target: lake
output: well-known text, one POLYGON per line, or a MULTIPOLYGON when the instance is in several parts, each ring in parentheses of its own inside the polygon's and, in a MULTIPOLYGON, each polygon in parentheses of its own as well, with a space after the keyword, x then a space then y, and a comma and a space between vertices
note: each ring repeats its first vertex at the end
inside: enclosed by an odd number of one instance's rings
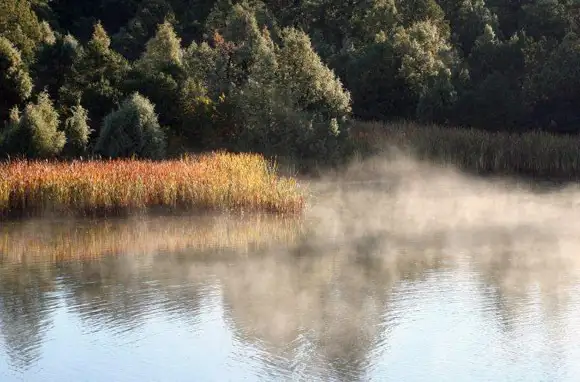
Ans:
POLYGON ((300 219, 259 216, 147 216, 102 220, 69 220, 52 218, 0 223, 0 381, 266 381, 281 380, 332 381, 576 381, 580 372, 580 240, 576 206, 579 193, 575 190, 541 193, 447 175, 403 169, 404 178, 385 174, 390 183, 358 181, 320 183, 309 211, 300 219))

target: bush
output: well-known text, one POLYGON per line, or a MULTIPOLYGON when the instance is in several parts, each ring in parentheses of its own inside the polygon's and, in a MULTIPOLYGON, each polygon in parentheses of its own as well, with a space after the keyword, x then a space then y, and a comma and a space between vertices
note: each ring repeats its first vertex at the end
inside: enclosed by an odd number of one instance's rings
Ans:
POLYGON ((40 93, 36 104, 30 103, 26 106, 21 117, 17 108, 13 108, 11 112, 7 130, 2 143, 4 151, 10 154, 23 155, 29 157, 36 157, 43 158, 56 156, 61 152, 66 142, 65 134, 58 130, 59 122, 59 116, 46 92, 40 93))
POLYGON ((166 143, 165 134, 159 125, 158 118, 153 105, 149 100, 138 93, 134 93, 122 103, 120 107, 106 116, 103 122, 100 134, 95 146, 95 153, 113 158, 134 156, 153 159, 160 159, 165 155, 166 143))

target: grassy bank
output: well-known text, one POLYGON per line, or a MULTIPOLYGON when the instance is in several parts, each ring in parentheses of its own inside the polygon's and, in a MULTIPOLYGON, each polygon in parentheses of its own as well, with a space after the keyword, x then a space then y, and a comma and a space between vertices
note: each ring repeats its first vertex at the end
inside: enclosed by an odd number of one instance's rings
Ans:
POLYGON ((453 165, 463 170, 480 174, 498 174, 531 176, 557 180, 580 180, 580 137, 556 135, 543 132, 531 132, 519 134, 500 132, 495 133, 472 129, 425 126, 409 122, 391 123, 359 123, 351 129, 352 138, 365 154, 369 154, 383 151, 389 146, 398 148, 420 159, 453 165))
POLYGON ((214 153, 199 156, 160 162, 132 160, 57 162, 25 161, 13 161, 0 164, 0 216, 27 215, 43 213, 103 215, 124 213, 155 208, 174 210, 214 210, 270 212, 281 213, 300 213, 304 205, 304 195, 294 179, 279 177, 267 161, 259 155, 214 153))

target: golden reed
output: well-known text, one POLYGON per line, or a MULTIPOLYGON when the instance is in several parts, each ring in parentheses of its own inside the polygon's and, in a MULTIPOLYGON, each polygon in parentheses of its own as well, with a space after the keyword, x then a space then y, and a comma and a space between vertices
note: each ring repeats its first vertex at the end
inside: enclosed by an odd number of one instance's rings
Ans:
POLYGON ((159 207, 175 210, 210 210, 264 212, 292 214, 301 213, 305 204, 305 195, 295 179, 277 176, 275 167, 260 155, 250 154, 213 153, 158 162, 142 160, 100 160, 60 162, 17 160, 0 164, 0 217, 13 214, 56 213, 111 214, 159 207))

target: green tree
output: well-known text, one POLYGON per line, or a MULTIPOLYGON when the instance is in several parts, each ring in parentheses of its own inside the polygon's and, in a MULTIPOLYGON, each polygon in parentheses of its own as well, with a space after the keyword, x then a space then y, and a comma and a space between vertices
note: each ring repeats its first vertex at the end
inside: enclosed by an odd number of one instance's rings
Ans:
POLYGON ((293 28, 282 30, 282 46, 277 47, 266 30, 259 35, 252 48, 253 61, 248 71, 248 81, 232 96, 243 122, 239 142, 246 149, 258 149, 268 155, 280 154, 295 157, 334 160, 339 153, 341 138, 345 137, 340 131, 341 123, 350 113, 350 95, 342 86, 340 81, 329 68, 324 65, 319 56, 315 53, 307 36, 293 28))
POLYGON ((535 47, 542 56, 544 60, 535 63, 527 78, 524 87, 528 104, 533 108, 533 119, 540 122, 544 127, 551 124, 559 130, 578 133, 578 122, 580 122, 580 115, 578 111, 577 104, 580 97, 580 69, 577 64, 580 59, 580 38, 575 33, 571 32, 553 49, 540 46, 535 47))
POLYGON ((138 61, 136 61, 127 81, 127 85, 132 92, 136 91, 145 96, 155 104, 158 111, 161 124, 175 129, 181 122, 181 112, 179 108, 179 99, 182 86, 186 79, 186 75, 183 60, 183 53, 180 40, 169 21, 159 24, 156 34, 148 41, 144 52, 138 61))
POLYGON ((3 140, 4 151, 11 154, 18 154, 33 158, 38 157, 42 158, 56 156, 62 151, 66 141, 65 134, 58 130, 59 124, 59 116, 46 92, 41 92, 38 96, 37 102, 27 104, 22 115, 19 115, 18 109, 13 109, 11 113, 9 125, 5 133, 3 140))
POLYGON ((348 116, 351 111, 351 97, 349 92, 343 87, 342 83, 332 70, 327 67, 313 49, 310 39, 305 33, 292 28, 285 28, 283 32, 282 45, 278 53, 279 74, 278 80, 280 84, 302 110, 320 113, 326 118, 336 118, 341 119, 348 116))
POLYGON ((461 124, 469 125, 491 130, 513 130, 522 125, 525 120, 526 107, 523 97, 522 88, 526 70, 524 49, 529 40, 524 34, 515 35, 507 41, 502 41, 498 39, 491 25, 486 25, 483 33, 476 41, 468 59, 470 70, 470 83, 460 95, 454 117, 455 121, 461 124))
POLYGON ((139 2, 136 10, 133 16, 112 38, 112 46, 126 58, 130 60, 135 60, 139 58, 143 51, 144 46, 155 34, 159 24, 165 21, 175 22, 175 14, 170 2, 163 0, 145 0, 139 2))
POLYGON ((378 34, 390 35, 393 30, 401 21, 401 16, 394 0, 373 0, 371 1, 366 1, 359 7, 355 8, 355 12, 351 21, 353 29, 352 34, 352 38, 362 40, 362 43, 373 44, 378 34))
POLYGON ((138 93, 134 93, 122 103, 120 107, 105 117, 101 130, 95 145, 95 152, 104 156, 114 158, 136 156, 142 158, 160 159, 164 157, 166 146, 166 137, 158 121, 154 106, 149 100, 138 93))
POLYGON ((445 29, 447 25, 445 21, 445 13, 436 0, 396 0, 396 6, 402 18, 403 26, 409 27, 418 22, 422 22, 429 21, 437 26, 441 29, 445 29))
POLYGON ((353 100, 353 115, 358 118, 374 120, 387 120, 393 118, 413 118, 417 102, 417 94, 411 88, 405 78, 401 73, 402 58, 398 50, 394 46, 393 38, 388 38, 386 33, 378 33, 374 41, 355 51, 348 54, 344 64, 345 68, 343 76, 347 88, 351 91, 353 100))
POLYGON ((569 30, 570 25, 570 21, 568 13, 572 8, 566 5, 567 1, 555 0, 537 0, 523 5, 521 9, 520 28, 526 31, 528 35, 537 39, 543 37, 552 38, 561 41, 569 30))
POLYGON ((31 0, 2 0, 0 3, 0 36, 8 39, 15 45, 22 54, 25 61, 31 62, 34 56, 36 49, 44 39, 43 27, 32 7, 31 0))
POLYGON ((186 45, 188 45, 192 42, 203 38, 204 24, 212 9, 217 0, 192 0, 188 1, 178 0, 169 0, 176 16, 177 25, 176 26, 178 33, 181 37, 186 45))
POLYGON ((485 0, 464 0, 460 1, 452 0, 443 0, 442 6, 450 23, 453 41, 457 43, 465 55, 469 55, 477 38, 482 34, 486 25, 490 25, 495 31, 499 30, 499 23, 497 17, 488 7, 485 0))
POLYGON ((74 75, 72 71, 73 66, 78 62, 83 52, 82 46, 79 43, 71 34, 65 35, 57 35, 53 44, 43 44, 38 53, 36 61, 31 69, 34 74, 36 86, 41 89, 46 89, 53 100, 59 105, 60 103, 59 94, 59 90, 65 86, 67 78, 72 78, 74 75))
POLYGON ((453 48, 449 41, 448 31, 440 29, 438 25, 430 20, 417 22, 408 28, 399 27, 393 38, 393 45, 397 53, 401 58, 401 62, 400 73, 407 82, 413 91, 420 95, 424 93, 433 79, 437 78, 443 73, 450 77, 455 58, 453 48))
POLYGON ((33 86, 32 80, 17 48, 12 44, 10 40, 0 36, 0 121, 4 121, 8 115, 8 111, 12 106, 17 105, 26 100, 31 94, 33 86))
POLYGON ((71 34, 84 44, 90 40, 94 28, 94 24, 100 20, 104 28, 112 33, 118 31, 122 26, 127 24, 128 20, 135 14, 137 7, 143 1, 139 0, 49 0, 48 3, 53 14, 54 24, 58 26, 60 30, 71 34))
POLYGON ((181 46, 181 41, 175 32, 172 25, 167 21, 162 22, 164 23, 159 24, 155 36, 150 39, 146 44, 145 51, 136 64, 139 69, 145 71, 161 71, 169 69, 178 68, 182 67, 183 63, 183 52, 181 46))
POLYGON ((82 155, 86 153, 88 146, 91 130, 88 124, 88 111, 80 105, 76 105, 71 108, 71 115, 65 120, 64 129, 67 141, 64 147, 64 151, 68 156, 82 155))
POLYGON ((125 59, 110 48, 110 39, 101 24, 97 23, 94 27, 93 36, 73 65, 72 70, 65 79, 65 83, 59 90, 60 99, 63 104, 72 106, 80 103, 86 106, 89 112, 91 128, 98 132, 100 121, 114 106, 119 104, 124 95, 123 86, 130 66, 125 59))

